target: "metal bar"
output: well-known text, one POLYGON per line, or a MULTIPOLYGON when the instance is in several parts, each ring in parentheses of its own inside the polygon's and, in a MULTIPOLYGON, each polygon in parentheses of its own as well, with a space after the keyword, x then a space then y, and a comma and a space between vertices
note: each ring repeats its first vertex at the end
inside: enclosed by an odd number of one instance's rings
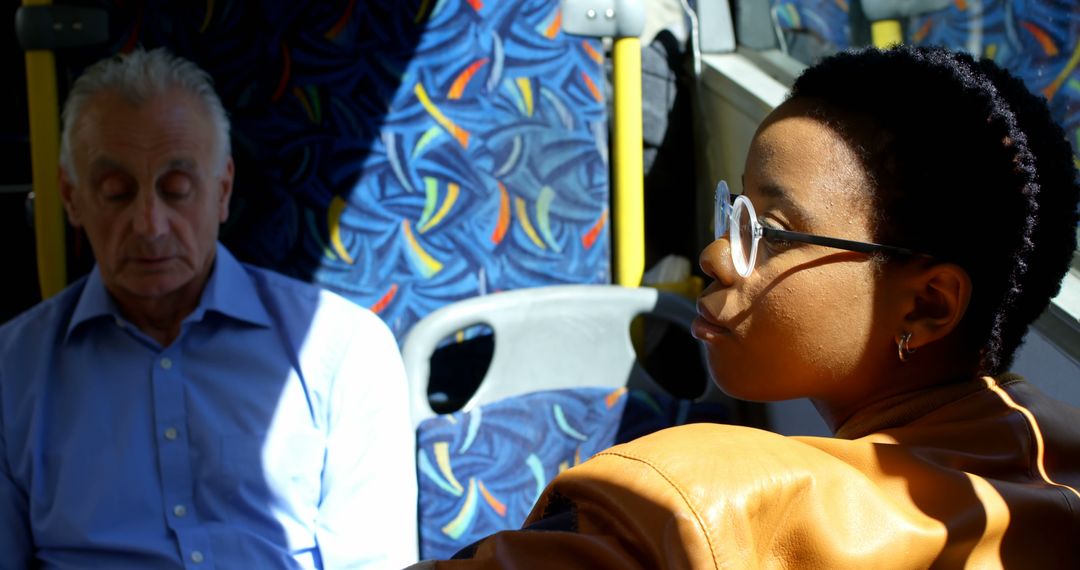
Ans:
POLYGON ((31 192, 33 190, 33 186, 29 184, 17 184, 13 185, 0 185, 0 194, 23 194, 31 192))
POLYGON ((879 48, 887 48, 893 45, 903 43, 901 23, 897 20, 881 20, 871 22, 871 34, 873 45, 879 48))
MULTIPOLYGON (((28 98, 32 172, 35 201, 34 209, 38 275, 42 299, 48 298, 62 290, 67 285, 64 217, 58 186, 59 116, 55 59, 52 50, 30 50, 25 53, 28 98)), ((38 6, 51 4, 51 0, 23 0, 23 6, 38 6)))
POLYGON ((641 43, 638 37, 615 38, 613 47, 614 119, 613 152, 614 189, 615 283, 625 286, 635 287, 640 285, 644 267, 645 244, 644 227, 644 201, 641 64, 641 43))

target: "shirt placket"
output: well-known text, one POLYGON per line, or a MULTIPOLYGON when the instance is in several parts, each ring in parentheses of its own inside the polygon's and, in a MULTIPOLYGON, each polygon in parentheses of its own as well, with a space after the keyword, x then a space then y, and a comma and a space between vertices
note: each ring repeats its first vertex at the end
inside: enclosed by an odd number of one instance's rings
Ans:
POLYGON ((167 524, 176 536, 180 555, 185 567, 192 570, 203 570, 215 568, 207 532, 199 526, 199 517, 193 501, 194 495, 193 472, 191 462, 192 453, 190 442, 184 392, 184 382, 179 359, 179 351, 173 349, 174 345, 158 354, 152 368, 152 378, 158 466, 161 476, 163 509, 166 515, 167 524))

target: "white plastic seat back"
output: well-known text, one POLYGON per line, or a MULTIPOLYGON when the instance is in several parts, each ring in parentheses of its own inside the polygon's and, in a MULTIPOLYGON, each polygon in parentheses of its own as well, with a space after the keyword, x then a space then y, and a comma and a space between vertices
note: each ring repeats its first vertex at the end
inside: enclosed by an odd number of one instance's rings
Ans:
POLYGON ((411 392, 412 419, 415 425, 435 414, 428 399, 431 355, 443 340, 470 326, 485 325, 494 330, 494 352, 487 372, 477 391, 463 406, 464 412, 489 402, 536 391, 583 387, 656 387, 637 363, 630 335, 630 322, 641 313, 651 314, 687 329, 696 314, 692 302, 673 294, 650 288, 629 288, 613 285, 559 285, 504 292, 468 299, 438 309, 416 324, 403 344, 403 355, 411 392))

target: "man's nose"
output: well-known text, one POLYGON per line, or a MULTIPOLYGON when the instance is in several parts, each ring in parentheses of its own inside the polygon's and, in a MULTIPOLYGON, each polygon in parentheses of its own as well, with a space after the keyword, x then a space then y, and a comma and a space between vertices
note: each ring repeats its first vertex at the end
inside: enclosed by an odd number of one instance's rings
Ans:
POLYGON ((137 234, 148 237, 157 237, 163 235, 167 232, 168 224, 165 206, 156 191, 143 191, 135 201, 134 230, 137 234))

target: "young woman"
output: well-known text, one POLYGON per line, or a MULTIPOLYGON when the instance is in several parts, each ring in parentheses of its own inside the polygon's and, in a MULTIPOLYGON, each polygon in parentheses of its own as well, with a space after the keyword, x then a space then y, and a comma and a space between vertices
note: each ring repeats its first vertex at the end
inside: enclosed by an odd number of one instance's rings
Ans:
POLYGON ((701 296, 694 333, 707 346, 712 377, 730 395, 763 402, 808 396, 834 431, 834 438, 785 437, 743 427, 699 424, 666 430, 604 452, 557 478, 542 496, 524 530, 494 535, 438 567, 773 568, 1078 567, 1080 560, 1080 410, 1049 399, 1007 369, 1028 327, 1058 290, 1076 245, 1078 185, 1070 147, 1041 101, 994 64, 944 50, 906 47, 839 54, 806 71, 795 84, 791 97, 765 120, 753 139, 742 177, 743 193, 732 202, 723 182, 718 189, 716 239, 701 253, 700 266, 713 281, 701 296))

